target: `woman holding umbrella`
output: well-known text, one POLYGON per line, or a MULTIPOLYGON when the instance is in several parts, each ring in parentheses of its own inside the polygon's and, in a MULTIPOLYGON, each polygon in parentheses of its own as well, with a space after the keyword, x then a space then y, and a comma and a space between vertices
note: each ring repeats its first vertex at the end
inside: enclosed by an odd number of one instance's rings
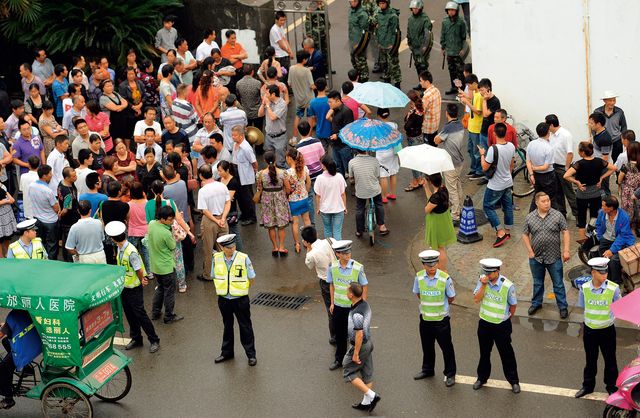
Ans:
POLYGON ((433 249, 437 249, 440 253, 439 269, 446 272, 447 270, 448 259, 446 253, 446 247, 456 242, 456 236, 449 207, 449 194, 443 183, 442 175, 438 173, 427 175, 424 187, 428 201, 425 207, 425 239, 426 245, 433 249))

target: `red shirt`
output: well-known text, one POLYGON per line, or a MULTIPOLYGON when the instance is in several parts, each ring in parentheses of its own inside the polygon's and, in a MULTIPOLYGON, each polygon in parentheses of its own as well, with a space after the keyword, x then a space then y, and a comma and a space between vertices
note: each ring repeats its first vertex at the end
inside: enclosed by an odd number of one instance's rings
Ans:
MULTIPOLYGON (((507 123, 505 123, 507 130, 505 138, 506 142, 510 142, 514 145, 516 149, 518 148, 517 137, 517 132, 515 128, 511 125, 507 123)), ((495 123, 490 125, 488 129, 488 146, 492 146, 492 145, 496 144, 496 137, 494 133, 495 123)))
POLYGON ((343 104, 351 110, 352 110, 354 117, 354 121, 358 119, 358 115, 359 103, 353 99, 347 96, 342 98, 342 100, 343 104))

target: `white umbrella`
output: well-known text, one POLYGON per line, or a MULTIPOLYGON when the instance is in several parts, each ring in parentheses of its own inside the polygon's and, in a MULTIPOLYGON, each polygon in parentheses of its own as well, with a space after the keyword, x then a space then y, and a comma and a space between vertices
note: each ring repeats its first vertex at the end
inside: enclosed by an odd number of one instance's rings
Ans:
POLYGON ((400 166, 421 172, 429 175, 431 174, 454 170, 454 165, 450 155, 443 149, 431 146, 427 144, 407 147, 401 150, 398 154, 400 161, 400 166))

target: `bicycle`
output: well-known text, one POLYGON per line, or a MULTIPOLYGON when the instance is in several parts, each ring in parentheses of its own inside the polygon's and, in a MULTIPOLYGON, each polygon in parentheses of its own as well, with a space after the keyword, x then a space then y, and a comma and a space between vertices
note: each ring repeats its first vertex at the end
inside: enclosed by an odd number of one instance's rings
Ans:
POLYGON ((527 126, 522 123, 516 123, 513 116, 509 114, 508 119, 512 120, 512 124, 516 129, 518 140, 518 147, 515 152, 521 161, 515 163, 515 167, 512 173, 513 185, 513 195, 520 198, 528 196, 534 192, 534 186, 530 181, 528 169, 526 165, 526 149, 528 144, 533 140, 537 139, 537 137, 527 126))
POLYGON ((366 226, 369 237, 369 242, 372 247, 375 243, 375 233, 376 223, 375 208, 375 204, 372 198, 368 198, 368 206, 366 209, 366 226))

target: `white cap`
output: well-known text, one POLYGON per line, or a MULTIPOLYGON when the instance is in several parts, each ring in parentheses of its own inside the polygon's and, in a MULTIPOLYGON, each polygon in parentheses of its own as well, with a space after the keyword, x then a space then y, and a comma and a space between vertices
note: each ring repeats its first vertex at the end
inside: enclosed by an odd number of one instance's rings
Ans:
POLYGON ((344 253, 349 252, 351 251, 352 241, 350 240, 341 240, 337 241, 333 241, 332 246, 333 250, 337 253, 344 253))
POLYGON ((126 230, 126 226, 123 222, 117 221, 110 221, 105 227, 105 233, 109 236, 114 237, 123 234, 126 230))
POLYGON ((433 250, 425 250, 421 252, 418 255, 422 263, 431 264, 436 263, 439 261, 440 253, 439 251, 433 250))
POLYGON ((235 245, 236 239, 236 234, 226 234, 217 238, 217 243, 224 247, 229 247, 233 245, 235 245))
POLYGON ((502 265, 502 261, 496 258, 484 258, 486 259, 481 259, 479 262, 481 265, 484 272, 487 273, 493 272, 499 270, 502 265))
POLYGON ((617 93, 611 90, 605 90, 601 98, 602 100, 606 99, 615 98, 619 97, 617 93))
POLYGON ((595 257, 588 260, 588 265, 593 269, 600 272, 607 272, 608 270, 608 264, 610 260, 609 258, 603 257, 595 257))
POLYGON ((37 229, 36 225, 37 221, 36 219, 27 219, 17 224, 17 229, 22 232, 33 229, 33 230, 37 230, 37 229))

